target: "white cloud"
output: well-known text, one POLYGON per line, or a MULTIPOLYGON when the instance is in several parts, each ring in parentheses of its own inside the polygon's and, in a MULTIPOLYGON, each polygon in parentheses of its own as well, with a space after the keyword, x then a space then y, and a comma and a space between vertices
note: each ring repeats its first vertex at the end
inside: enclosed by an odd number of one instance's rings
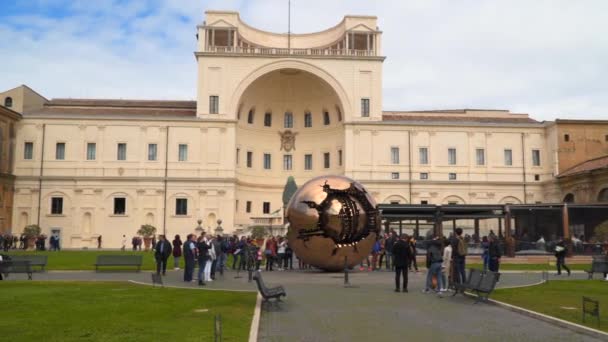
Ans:
MULTIPOLYGON (((559 118, 607 118, 608 98, 608 23, 605 19, 608 5, 607 1, 467 1, 414 1, 292 0, 292 30, 299 33, 322 30, 338 23, 344 14, 370 14, 379 16, 379 25, 383 32, 383 51, 387 58, 384 67, 384 108, 394 110, 462 108, 496 108, 528 113, 540 120, 559 118)), ((93 1, 66 1, 70 16, 55 19, 35 11, 0 21, 0 89, 7 89, 24 82, 48 97, 88 97, 193 99, 196 91, 196 66, 192 53, 195 47, 195 26, 204 20, 204 11, 208 9, 238 10, 246 22, 261 29, 279 32, 287 32, 287 0, 239 0, 93 1)), ((60 2, 40 0, 40 4, 60 2)))

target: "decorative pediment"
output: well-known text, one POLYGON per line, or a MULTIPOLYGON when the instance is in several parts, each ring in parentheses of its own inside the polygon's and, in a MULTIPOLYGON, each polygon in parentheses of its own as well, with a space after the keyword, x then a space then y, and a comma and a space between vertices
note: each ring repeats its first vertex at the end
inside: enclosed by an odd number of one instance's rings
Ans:
POLYGON ((350 31, 361 32, 376 32, 376 30, 364 24, 359 24, 347 30, 350 32, 350 31))
POLYGON ((235 28, 236 26, 222 19, 220 19, 208 25, 207 26, 225 28, 235 28))

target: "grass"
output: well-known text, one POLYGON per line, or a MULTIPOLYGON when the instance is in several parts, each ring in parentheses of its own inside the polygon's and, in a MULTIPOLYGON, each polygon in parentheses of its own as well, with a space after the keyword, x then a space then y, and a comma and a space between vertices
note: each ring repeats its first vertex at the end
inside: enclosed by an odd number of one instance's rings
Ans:
MULTIPOLYGON (((137 251, 99 251, 95 250, 89 251, 79 251, 65 250, 60 252, 40 251, 10 251, 7 255, 47 255, 48 259, 47 270, 95 270, 94 264, 98 255, 104 254, 127 255, 143 255, 143 261, 142 270, 156 270, 156 264, 153 252, 137 251)), ((133 267, 112 267, 104 266, 103 270, 109 270, 136 269, 133 267)), ((173 268, 173 257, 171 256, 168 261, 168 268, 173 268)), ((232 267, 232 258, 230 255, 226 264, 232 267)), ((180 269, 184 267, 183 256, 180 261, 180 269)))
POLYGON ((0 283, 0 302, 5 304, 0 326, 1 335, 13 341, 167 341, 175 340, 184 341, 214 341, 214 320, 216 314, 221 314, 222 320, 223 341, 247 341, 256 299, 255 293, 160 288, 124 283, 117 283, 9 281, 0 283))
POLYGON ((597 320, 587 315, 587 323, 583 325, 582 318, 582 295, 599 301, 600 305, 600 330, 608 332, 608 283, 600 280, 569 280, 567 281, 551 281, 545 284, 521 288, 507 289, 498 289, 491 295, 493 299, 572 322, 597 329, 597 320))

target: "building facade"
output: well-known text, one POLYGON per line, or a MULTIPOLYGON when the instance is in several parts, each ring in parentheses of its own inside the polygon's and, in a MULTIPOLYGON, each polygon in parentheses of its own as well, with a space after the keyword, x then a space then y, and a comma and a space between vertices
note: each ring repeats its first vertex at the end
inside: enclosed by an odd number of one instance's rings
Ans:
POLYGON ((245 24, 236 12, 208 11, 205 22, 197 28, 198 43, 196 50, 198 85, 196 101, 160 101, 68 99, 47 99, 24 86, 0 93, 0 100, 11 98, 13 108, 24 115, 16 127, 14 200, 12 230, 19 233, 26 224, 39 223, 45 233, 60 233, 65 247, 94 247, 100 234, 106 247, 119 247, 123 236, 131 237, 141 224, 151 224, 168 235, 191 233, 200 218, 204 230, 215 231, 221 219, 224 233, 244 233, 261 218, 282 214, 282 190, 289 175, 300 185, 317 175, 340 174, 361 181, 379 203, 445 204, 522 203, 562 201, 555 175, 560 173, 557 136, 561 134, 554 124, 532 120, 528 115, 501 110, 461 110, 386 112, 382 111, 382 35, 373 16, 347 16, 336 26, 318 33, 285 35, 261 31, 245 24))

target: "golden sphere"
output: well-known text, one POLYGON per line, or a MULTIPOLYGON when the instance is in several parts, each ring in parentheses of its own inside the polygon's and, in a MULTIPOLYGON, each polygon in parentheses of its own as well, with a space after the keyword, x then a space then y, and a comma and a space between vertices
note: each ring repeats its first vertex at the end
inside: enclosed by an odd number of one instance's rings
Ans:
POLYGON ((349 178, 342 176, 320 176, 309 181, 299 188, 289 202, 286 215, 289 225, 287 236, 290 245, 297 257, 307 264, 329 271, 338 271, 344 268, 346 259, 347 267, 352 267, 358 264, 369 255, 376 240, 380 225, 378 213, 374 199, 370 196, 361 184, 349 178))

